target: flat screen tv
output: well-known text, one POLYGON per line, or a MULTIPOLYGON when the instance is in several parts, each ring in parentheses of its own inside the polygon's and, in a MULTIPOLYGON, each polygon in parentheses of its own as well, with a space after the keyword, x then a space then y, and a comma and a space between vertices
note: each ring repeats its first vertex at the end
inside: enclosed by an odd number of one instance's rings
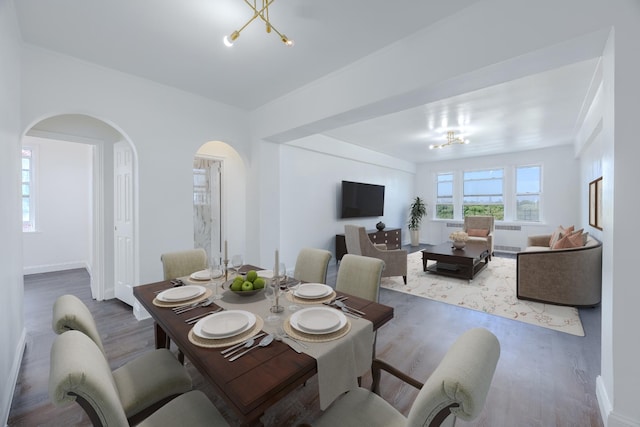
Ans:
POLYGON ((382 216, 384 212, 384 204, 385 186, 347 181, 342 181, 341 194, 341 218, 372 217, 382 216))

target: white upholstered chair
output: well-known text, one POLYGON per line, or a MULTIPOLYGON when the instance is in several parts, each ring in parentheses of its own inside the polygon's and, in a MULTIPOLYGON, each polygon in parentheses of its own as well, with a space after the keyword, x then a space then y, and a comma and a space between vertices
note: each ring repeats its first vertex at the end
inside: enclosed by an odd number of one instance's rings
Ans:
MULTIPOLYGON (((160 406, 152 408, 133 418, 125 410, 126 405, 122 387, 130 388, 133 384, 123 384, 115 374, 111 372, 108 363, 100 349, 91 338, 79 331, 68 331, 56 337, 51 349, 49 387, 49 396, 55 405, 62 406, 75 401, 84 409, 94 426, 122 427, 136 425, 140 427, 184 425, 189 426, 229 426, 226 421, 204 394, 200 391, 191 391, 176 397, 160 406)), ((162 365, 138 366, 147 377, 153 377, 162 369, 162 365)), ((145 394, 136 394, 133 399, 146 399, 145 394)), ((124 390, 124 395, 129 395, 131 390, 124 390)), ((140 380, 149 381, 141 377, 140 380)))
POLYGON ((488 259, 490 260, 494 253, 494 245, 493 236, 495 228, 495 220, 493 216, 465 216, 464 221, 463 229, 469 236, 469 241, 478 241, 485 242, 489 251, 489 255, 488 259))
POLYGON ((372 368, 374 378, 373 392, 362 388, 354 389, 343 395, 336 401, 313 423, 313 427, 358 427, 362 426, 375 427, 384 427, 453 426, 457 417, 467 422, 475 419, 483 409, 500 354, 500 346, 496 336, 484 328, 475 328, 462 334, 450 348, 438 366, 424 384, 406 375, 387 364, 375 359, 372 368), (420 390, 409 412, 407 418, 377 394, 381 370, 388 372, 420 390))
POLYGON ((303 282, 316 283, 326 283, 326 279, 328 267, 332 254, 327 250, 312 248, 304 248, 300 250, 297 258, 294 271, 294 278, 303 282))
POLYGON ((378 302, 380 282, 381 276, 385 267, 385 263, 380 259, 350 254, 345 254, 341 261, 338 270, 336 282, 336 290, 337 290, 375 302, 378 302))
POLYGON ((381 249, 372 243, 364 227, 355 225, 345 225, 345 241, 348 254, 359 255, 381 259, 385 264, 384 270, 381 276, 385 277, 402 276, 405 284, 407 283, 407 251, 400 249, 389 250, 381 249))
MULTIPOLYGON (((133 417, 159 405, 175 397, 192 389, 192 380, 186 369, 168 349, 155 349, 141 355, 113 371, 112 381, 117 389, 123 410, 127 417, 133 417)), ((87 306, 80 299, 73 295, 64 295, 57 298, 54 304, 53 311, 52 328, 56 334, 65 334, 70 331, 77 331, 85 335, 94 342, 96 346, 106 360, 106 353, 93 317, 87 306)))
POLYGON ((208 266, 207 255, 204 249, 200 248, 195 249, 161 254, 161 260, 163 267, 164 279, 169 280, 181 277, 188 276, 192 273, 206 269, 208 266))

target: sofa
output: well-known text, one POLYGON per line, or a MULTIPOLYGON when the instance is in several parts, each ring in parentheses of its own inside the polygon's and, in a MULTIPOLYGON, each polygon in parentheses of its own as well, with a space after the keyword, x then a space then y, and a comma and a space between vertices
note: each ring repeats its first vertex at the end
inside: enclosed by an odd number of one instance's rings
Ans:
POLYGON ((549 246, 553 235, 537 235, 528 237, 528 246, 525 251, 517 253, 517 298, 522 299, 554 304, 579 307, 592 307, 598 305, 601 300, 602 270, 602 243, 588 234, 583 246, 569 248, 553 249, 549 246))

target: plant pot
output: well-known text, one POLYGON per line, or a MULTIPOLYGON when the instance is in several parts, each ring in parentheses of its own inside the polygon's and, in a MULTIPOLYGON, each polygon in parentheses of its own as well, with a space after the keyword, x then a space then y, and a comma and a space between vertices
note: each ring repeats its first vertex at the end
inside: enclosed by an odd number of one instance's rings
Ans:
POLYGON ((462 241, 455 241, 454 240, 453 245, 454 248, 459 250, 464 248, 466 246, 466 242, 462 241))
POLYGON ((420 230, 418 229, 414 230, 410 230, 411 244, 411 246, 419 246, 419 236, 420 230))

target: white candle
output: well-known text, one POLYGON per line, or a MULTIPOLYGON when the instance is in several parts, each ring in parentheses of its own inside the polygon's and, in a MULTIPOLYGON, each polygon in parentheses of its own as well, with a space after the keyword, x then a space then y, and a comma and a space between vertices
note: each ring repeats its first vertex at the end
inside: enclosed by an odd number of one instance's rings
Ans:
POLYGON ((274 273, 274 277, 277 278, 278 276, 279 270, 278 272, 279 266, 279 252, 276 248, 275 255, 275 260, 274 273))
POLYGON ((228 260, 228 247, 227 240, 225 240, 224 245, 224 257, 225 261, 228 260))

